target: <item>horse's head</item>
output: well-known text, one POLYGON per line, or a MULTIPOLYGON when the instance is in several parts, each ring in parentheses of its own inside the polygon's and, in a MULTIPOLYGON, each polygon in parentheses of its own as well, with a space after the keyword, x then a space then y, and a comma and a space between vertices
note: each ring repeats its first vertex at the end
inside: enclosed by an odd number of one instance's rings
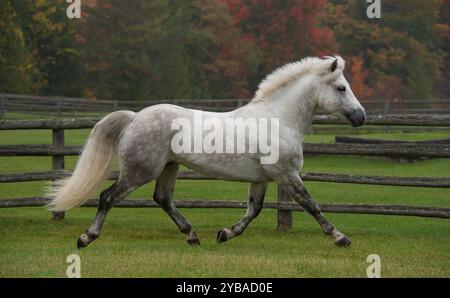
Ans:
POLYGON ((365 120, 366 114, 364 109, 355 96, 352 91, 349 84, 343 75, 343 71, 345 66, 345 61, 339 56, 337 57, 326 57, 324 61, 327 65, 326 70, 321 72, 319 79, 319 85, 317 89, 317 101, 318 107, 328 113, 347 118, 351 125, 355 127, 362 126, 365 120))

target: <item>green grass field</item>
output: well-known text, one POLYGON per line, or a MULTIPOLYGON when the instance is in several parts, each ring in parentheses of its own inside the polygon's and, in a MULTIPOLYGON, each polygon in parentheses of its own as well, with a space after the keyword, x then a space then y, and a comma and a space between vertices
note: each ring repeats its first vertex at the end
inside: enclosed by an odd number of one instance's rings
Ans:
MULTIPOLYGON (((328 218, 354 241, 352 247, 345 249, 334 246, 332 239, 325 236, 312 218, 302 213, 295 213, 293 231, 285 233, 276 231, 276 211, 264 210, 241 237, 219 245, 215 243, 216 232, 223 227, 229 227, 244 214, 245 210, 215 209, 181 209, 199 233, 202 246, 189 248, 184 237, 161 209, 131 209, 115 208, 109 214, 101 237, 84 250, 78 251, 75 244, 77 237, 87 228, 95 213, 95 208, 80 208, 69 211, 64 221, 52 222, 49 213, 43 208, 0 208, 0 277, 65 277, 66 257, 73 252, 81 256, 82 277, 351 277, 366 277, 367 259, 368 254, 377 254, 381 257, 383 277, 450 277, 450 220, 413 217, 339 214, 327 214, 328 218)), ((306 182, 309 191, 318 202, 416 205, 421 206, 450 207, 450 191, 446 189, 402 187, 306 182)), ((311 172, 409 176, 450 177, 450 159, 434 159, 411 163, 403 163, 375 158, 319 156, 305 158, 304 171, 311 172)), ((219 181, 178 181, 175 197, 181 199, 245 200, 247 184, 219 181)), ((0 172, 6 173, 50 170, 51 164, 50 157, 0 157, 0 172)), ((0 131, 0 144, 47 144, 51 142, 51 131, 0 131)), ((0 184, 0 199, 42 195, 46 182, 0 184)), ((449 138, 449 132, 417 133, 407 134, 396 132, 387 134, 377 133, 363 135, 369 137, 409 140, 449 138)), ((66 145, 83 144, 89 130, 66 131, 66 145)), ((153 183, 134 191, 132 198, 152 198, 153 183)), ((333 142, 334 135, 308 135, 306 142, 333 142)), ((276 198, 276 186, 271 185, 266 199, 273 202, 276 198)), ((71 170, 75 163, 75 158, 66 158, 66 167, 71 170)))

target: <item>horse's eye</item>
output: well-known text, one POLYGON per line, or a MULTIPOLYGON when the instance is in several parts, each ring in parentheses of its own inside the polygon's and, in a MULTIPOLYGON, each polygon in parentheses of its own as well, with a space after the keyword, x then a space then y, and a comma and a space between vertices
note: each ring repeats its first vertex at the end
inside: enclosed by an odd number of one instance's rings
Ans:
POLYGON ((346 91, 346 87, 344 86, 338 86, 337 89, 339 92, 345 92, 346 91))

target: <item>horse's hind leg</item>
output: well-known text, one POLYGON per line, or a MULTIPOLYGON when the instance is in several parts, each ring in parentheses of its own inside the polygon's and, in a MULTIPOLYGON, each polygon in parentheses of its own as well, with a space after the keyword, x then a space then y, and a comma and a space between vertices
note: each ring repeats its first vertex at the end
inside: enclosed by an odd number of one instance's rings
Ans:
POLYGON ((251 221, 258 216, 263 206, 264 198, 266 191, 267 187, 267 183, 253 183, 249 185, 248 198, 248 207, 245 216, 230 229, 225 228, 219 231, 217 235, 217 241, 220 243, 228 240, 242 234, 251 221))
POLYGON ((296 173, 293 180, 290 184, 280 186, 289 194, 304 208, 306 212, 313 216, 320 225, 325 234, 330 235, 335 238, 335 244, 339 246, 350 246, 352 241, 348 238, 338 230, 325 218, 320 209, 318 205, 309 194, 306 189, 298 173, 296 173))
POLYGON ((115 183, 101 193, 98 207, 95 219, 94 220, 88 230, 78 238, 77 245, 78 249, 83 248, 87 246, 99 236, 106 216, 109 210, 113 207, 114 201, 120 200, 124 198, 132 189, 125 182, 119 178, 115 183))
POLYGON ((199 245, 200 243, 196 233, 192 230, 192 226, 185 218, 176 208, 173 202, 173 194, 176 182, 179 165, 175 163, 168 163, 161 174, 157 179, 154 193, 153 198, 162 208, 176 224, 181 232, 187 235, 187 240, 188 244, 193 245, 199 245))

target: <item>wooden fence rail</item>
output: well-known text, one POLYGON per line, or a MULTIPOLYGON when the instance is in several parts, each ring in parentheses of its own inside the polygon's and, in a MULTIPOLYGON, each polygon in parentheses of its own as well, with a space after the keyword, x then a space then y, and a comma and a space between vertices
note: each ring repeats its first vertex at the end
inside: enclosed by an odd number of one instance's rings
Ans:
MULTIPOLYGON (((344 204, 318 204, 323 212, 338 213, 365 214, 396 215, 442 218, 450 218, 450 208, 419 207, 415 206, 387 205, 344 204)), ((175 200, 174 202, 177 208, 228 208, 232 209, 247 208, 247 203, 239 201, 212 201, 190 200, 175 200)), ((33 197, 29 198, 5 199, 0 200, 0 208, 23 207, 37 207, 46 205, 48 202, 48 198, 42 197, 33 197)), ((161 207, 157 203, 150 199, 125 199, 115 203, 115 207, 138 208, 144 207, 155 208, 161 207)), ((297 204, 285 202, 266 202, 262 207, 270 209, 276 209, 283 212, 304 211, 302 207, 297 204)), ((90 199, 81 207, 98 207, 98 199, 90 199)))
MULTIPOLYGON (((82 146, 64 146, 64 130, 69 129, 83 129, 92 128, 101 118, 83 118, 77 119, 17 120, 0 120, 0 130, 47 129, 51 129, 53 138, 52 144, 32 145, 0 145, 0 156, 52 156, 52 171, 0 174, 0 183, 54 180, 69 176, 70 172, 64 170, 64 156, 79 155, 82 146)), ((431 143, 427 142, 369 142, 341 139, 334 144, 326 144, 308 143, 304 144, 304 154, 329 154, 398 157, 417 157, 450 158, 450 144, 446 142, 431 143)), ((322 182, 421 187, 450 188, 450 178, 426 177, 397 177, 339 174, 329 173, 303 173, 301 178, 305 181, 315 181, 322 182)), ((450 218, 450 208, 442 208, 388 205, 328 204, 320 204, 324 212, 371 214, 402 215, 446 218, 450 218)), ((442 114, 437 115, 422 114, 418 115, 384 115, 368 116, 367 125, 382 126, 405 126, 450 127, 450 115, 442 114)), ((263 207, 277 209, 278 221, 278 228, 283 230, 288 229, 292 226, 292 211, 304 211, 299 205, 290 203, 290 199, 282 190, 278 188, 278 203, 266 203, 263 207)), ((245 208, 247 203, 228 201, 211 201, 179 200, 175 202, 178 207, 193 208, 245 208)), ((46 198, 38 197, 0 200, 0 208, 34 206, 43 206, 46 202, 46 198)), ((116 204, 120 207, 157 207, 152 200, 124 200, 116 204)), ((347 121, 328 116, 317 116, 312 123, 316 124, 337 125, 347 124, 347 121)), ((191 171, 184 171, 179 173, 178 179, 195 180, 209 180, 213 178, 191 171)), ((96 206, 99 200, 89 200, 84 206, 96 206)), ((64 217, 64 213, 54 213, 52 218, 57 219, 64 217)), ((118 174, 114 171, 108 179, 116 179, 118 174)))
POLYGON ((340 136, 336 136, 335 139, 336 143, 357 144, 410 144, 414 144, 412 145, 419 144, 450 144, 450 139, 431 140, 425 141, 418 141, 410 142, 412 141, 394 140, 384 140, 376 139, 360 138, 354 137, 340 136))
MULTIPOLYGON (((80 115, 87 112, 94 113, 105 113, 114 111, 120 109, 127 109, 136 111, 148 106, 163 103, 169 103, 181 105, 186 107, 202 109, 214 111, 227 111, 235 109, 249 102, 249 99, 177 99, 155 100, 140 101, 108 100, 97 100, 78 98, 73 98, 49 96, 36 96, 16 94, 0 94, 0 117, 7 112, 38 113, 45 115, 61 116, 69 114, 80 113, 80 115)), ((406 99, 404 100, 372 100, 364 101, 363 104, 368 112, 372 114, 388 114, 421 113, 446 114, 450 113, 450 99, 432 99, 412 100, 406 99)))
MULTIPOLYGON (((96 117, 84 117, 82 118, 54 119, 26 120, 0 120, 0 130, 12 130, 35 129, 76 129, 91 128, 102 118, 96 117)), ((450 127, 450 114, 410 114, 406 115, 368 115, 366 120, 365 125, 385 126, 427 126, 450 127)), ((340 119, 334 116, 315 116, 313 119, 313 124, 342 125, 348 125, 348 121, 344 119, 340 119)))
MULTIPOLYGON (((376 144, 376 146, 372 144, 347 144, 343 143, 327 144, 305 143, 303 149, 303 153, 307 155, 329 154, 334 155, 354 155, 377 156, 383 156, 390 157, 394 156, 413 157, 424 157, 445 158, 450 157, 450 144, 409 144, 405 143, 393 144, 376 144)), ((81 151, 83 146, 67 146, 43 145, 2 145, 0 148, 0 156, 69 156, 78 155, 81 151)))
MULTIPOLYGON (((370 185, 404 186, 417 187, 444 188, 450 188, 450 178, 418 177, 406 177, 384 176, 373 176, 346 174, 311 173, 302 173, 301 177, 303 181, 329 182, 338 183, 363 184, 370 185)), ((14 173, 0 174, 0 183, 7 183, 54 180, 70 176, 72 172, 59 170, 54 170, 52 171, 47 171, 23 173, 14 173)), ((178 179, 183 180, 215 180, 215 178, 209 177, 193 171, 183 171, 178 174, 178 179)), ((116 180, 118 176, 118 172, 114 172, 107 178, 110 180, 116 180)))

